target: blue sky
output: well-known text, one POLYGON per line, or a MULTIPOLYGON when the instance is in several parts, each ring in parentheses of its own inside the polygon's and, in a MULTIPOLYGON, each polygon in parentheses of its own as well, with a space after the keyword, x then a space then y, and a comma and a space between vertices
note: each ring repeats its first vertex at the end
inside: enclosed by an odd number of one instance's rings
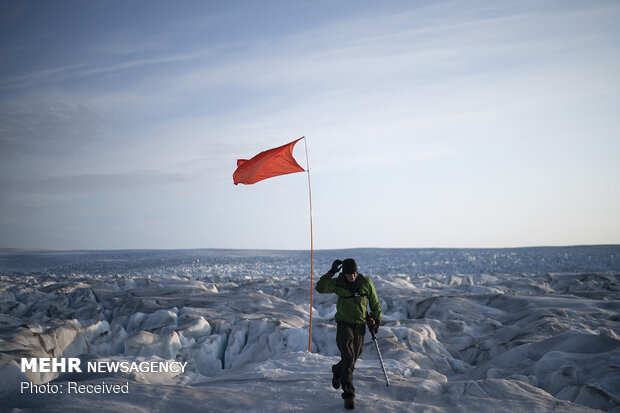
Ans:
MULTIPOLYGON (((382 247, 494 247, 620 243, 620 115, 620 4, 614 1, 487 2, 253 1, 216 2, 196 1, 3 1, 0 5, 0 247, 84 249, 165 248, 238 248, 309 249, 308 178, 302 173, 278 177, 245 187, 231 183, 237 159, 307 136, 313 195, 315 248, 382 247)), ((293 152, 299 163, 306 166, 303 140, 293 152)))

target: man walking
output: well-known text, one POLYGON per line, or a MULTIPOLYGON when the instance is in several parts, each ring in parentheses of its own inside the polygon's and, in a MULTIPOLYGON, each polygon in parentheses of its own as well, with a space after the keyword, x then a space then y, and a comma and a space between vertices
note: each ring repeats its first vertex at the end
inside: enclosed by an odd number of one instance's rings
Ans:
POLYGON ((354 259, 348 258, 343 261, 339 260, 334 261, 330 270, 320 278, 315 288, 318 293, 335 293, 338 297, 336 306, 337 310, 335 317, 337 324, 336 342, 341 355, 340 362, 332 366, 333 377, 332 382, 333 387, 337 389, 342 386, 345 409, 354 409, 355 390, 352 376, 355 363, 362 352, 366 323, 377 332, 381 318, 381 308, 374 285, 370 279, 357 272, 357 265, 354 259), (341 268, 342 272, 337 278, 332 278, 341 268), (371 306, 371 314, 367 314, 367 305, 371 306))

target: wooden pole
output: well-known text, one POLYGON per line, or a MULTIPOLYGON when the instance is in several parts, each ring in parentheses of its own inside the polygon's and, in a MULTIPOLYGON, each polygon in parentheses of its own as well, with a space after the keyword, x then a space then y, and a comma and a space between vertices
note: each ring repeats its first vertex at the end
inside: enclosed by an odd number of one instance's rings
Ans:
POLYGON ((310 222, 310 233, 311 255, 310 287, 310 300, 309 323, 309 335, 308 352, 311 352, 312 334, 312 320, 313 298, 313 292, 314 288, 313 283, 313 234, 312 211, 311 184, 310 177, 310 171, 308 157, 307 140, 304 135, 304 140, 306 153, 307 167, 308 178, 309 200, 310 222))

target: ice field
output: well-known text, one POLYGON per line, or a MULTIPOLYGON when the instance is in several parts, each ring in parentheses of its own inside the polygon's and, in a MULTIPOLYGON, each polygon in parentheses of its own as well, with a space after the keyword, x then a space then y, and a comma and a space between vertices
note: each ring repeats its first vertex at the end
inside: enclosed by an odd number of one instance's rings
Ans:
MULTIPOLYGON (((335 295, 314 294, 312 353, 307 353, 310 282, 309 251, 191 250, 161 251, 36 251, 2 250, 0 254, 0 408, 55 411, 201 412, 206 411, 344 411, 340 391, 331 387, 331 367, 339 358, 335 342, 335 295), (187 361, 185 373, 42 373, 22 372, 19 364, 22 357, 78 357, 83 361, 187 361), (36 383, 129 383, 129 394, 61 394, 20 392, 20 382, 36 383)), ((315 281, 330 268, 333 259, 356 258, 360 273, 372 278, 382 305, 384 320, 377 336, 392 386, 386 387, 370 333, 354 373, 357 411, 382 412, 554 412, 620 411, 620 246, 576 247, 505 249, 364 249, 315 251, 315 281)))

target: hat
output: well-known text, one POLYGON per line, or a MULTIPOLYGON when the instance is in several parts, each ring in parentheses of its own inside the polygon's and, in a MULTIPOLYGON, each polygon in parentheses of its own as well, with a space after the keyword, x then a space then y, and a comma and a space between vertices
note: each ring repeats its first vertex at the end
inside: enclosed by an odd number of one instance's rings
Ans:
POLYGON ((346 258, 342 263, 342 273, 344 274, 348 274, 357 273, 357 265, 354 259, 350 258, 346 258))

